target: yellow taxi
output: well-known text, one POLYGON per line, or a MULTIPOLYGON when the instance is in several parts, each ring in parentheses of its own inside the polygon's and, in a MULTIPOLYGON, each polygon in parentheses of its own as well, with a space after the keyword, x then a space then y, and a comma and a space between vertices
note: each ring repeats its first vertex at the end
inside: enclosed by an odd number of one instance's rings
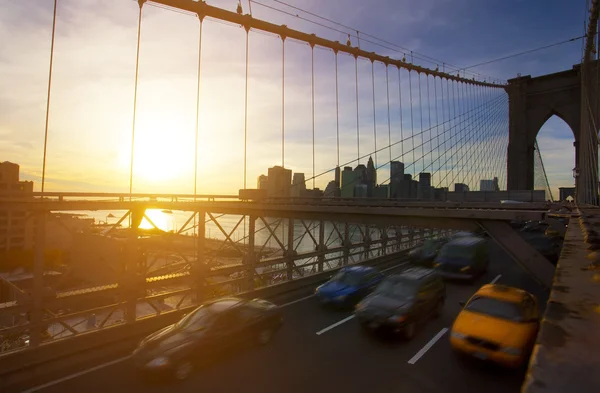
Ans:
POLYGON ((488 360, 509 367, 517 368, 523 365, 533 348, 539 327, 539 314, 537 300, 535 296, 521 289, 495 284, 487 284, 480 288, 465 304, 453 324, 450 336, 450 342, 453 349, 460 353, 466 354, 482 360, 488 360))

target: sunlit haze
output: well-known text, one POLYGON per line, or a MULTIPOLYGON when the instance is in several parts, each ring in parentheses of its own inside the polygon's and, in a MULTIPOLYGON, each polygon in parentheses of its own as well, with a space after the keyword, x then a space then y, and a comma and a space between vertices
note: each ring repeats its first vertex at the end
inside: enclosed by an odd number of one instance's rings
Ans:
MULTIPOLYGON (((49 121, 46 191, 128 191, 136 50, 138 2, 118 0, 59 0, 49 121)), ((472 0, 378 1, 293 1, 289 3, 447 63, 466 66, 583 34, 584 1, 545 1, 543 8, 538 2, 507 1, 497 4, 472 0)), ((197 16, 160 8, 149 3, 143 7, 133 182, 133 192, 193 193, 199 25, 197 16)), ((35 181, 35 189, 40 190, 53 0, 28 1, 4 0, 0 18, 0 112, 0 160, 20 163, 22 179, 35 181)), ((235 194, 243 185, 245 57, 245 32, 242 28, 206 18, 202 32, 201 87, 199 111, 198 190, 200 194, 235 194)), ((282 110, 281 57, 281 38, 251 30, 249 40, 247 187, 256 187, 256 178, 270 167, 282 164, 281 137, 282 110)), ((287 39, 285 53, 285 167, 312 177, 311 64, 310 47, 287 39)), ((315 169, 316 175, 337 166, 334 56, 331 51, 315 48, 315 169)), ((568 69, 581 61, 581 41, 559 46, 469 70, 504 80, 527 74, 534 76, 568 69)), ((538 138, 549 179, 555 194, 559 186, 571 186, 574 163, 573 134, 566 124, 554 116, 542 129, 538 138)), ((354 58, 339 55, 340 104, 340 165, 356 158, 354 83, 354 58)), ((374 150, 371 70, 370 61, 359 61, 361 149, 364 153, 374 150)), ((254 3, 252 16, 346 43, 347 36, 254 3)), ((375 86, 377 110, 378 146, 388 145, 384 65, 375 63, 375 86)), ((399 59, 403 54, 362 41, 361 48, 399 59)), ((238 1, 215 0, 208 3, 234 11, 238 1)), ((315 185, 323 189, 333 177, 333 173, 316 178, 315 185)), ((398 129, 399 117, 397 109, 391 115, 392 134, 398 129)), ((388 160, 388 150, 373 156, 381 163, 388 160)), ((398 103, 398 90, 390 89, 392 107, 398 103)), ((390 86, 397 86, 398 71, 390 72, 390 86)), ((268 0, 265 4, 298 13, 268 0)), ((402 146, 392 147, 392 156, 397 156, 402 146)), ((415 60, 426 67, 433 68, 437 65, 415 60)), ((383 168, 382 180, 387 178, 388 168, 383 168)), ((243 1, 245 14, 249 3, 243 1)))

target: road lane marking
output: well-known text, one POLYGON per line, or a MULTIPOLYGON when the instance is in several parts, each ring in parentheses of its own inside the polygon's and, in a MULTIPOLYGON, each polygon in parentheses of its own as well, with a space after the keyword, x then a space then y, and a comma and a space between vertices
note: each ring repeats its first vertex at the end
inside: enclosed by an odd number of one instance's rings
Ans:
POLYGON ((409 263, 405 261, 406 262, 403 262, 397 265, 381 270, 381 272, 385 272, 399 267, 405 265, 409 263))
POLYGON ((127 356, 105 363, 101 364, 91 368, 69 375, 32 388, 28 390, 23 391, 22 393, 29 393, 39 391, 46 388, 56 385, 89 373, 127 360, 132 356, 127 356))
POLYGON ((494 284, 500 279, 502 275, 500 274, 496 276, 490 283, 490 284, 494 284))
POLYGON ((297 303, 300 302, 307 300, 314 297, 314 294, 313 294, 290 302, 283 304, 279 306, 281 308, 289 306, 297 303))
POLYGON ((354 315, 350 315, 350 316, 331 325, 321 330, 316 333, 318 335, 320 335, 342 324, 354 318, 355 317, 354 315))
POLYGON ((414 364, 433 346, 448 330, 448 328, 442 328, 431 340, 408 361, 409 364, 414 364))

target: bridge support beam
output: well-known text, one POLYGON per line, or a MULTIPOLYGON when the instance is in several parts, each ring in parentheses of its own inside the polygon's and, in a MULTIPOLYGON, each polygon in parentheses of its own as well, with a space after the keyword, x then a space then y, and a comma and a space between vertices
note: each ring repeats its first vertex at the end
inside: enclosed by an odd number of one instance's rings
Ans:
POLYGON ((37 212, 34 217, 35 223, 34 263, 33 270, 33 281, 32 304, 30 319, 30 345, 34 347, 39 346, 42 340, 42 334, 44 330, 43 323, 43 306, 44 284, 45 257, 44 253, 45 249, 45 238, 46 212, 37 212))
POLYGON ((325 223, 321 220, 319 223, 319 240, 318 250, 321 252, 318 257, 318 263, 317 268, 318 272, 322 272, 323 270, 325 258, 325 252, 327 248, 325 244, 325 223))
POLYGON ((192 271, 194 294, 197 303, 201 303, 206 296, 206 275, 207 271, 205 262, 206 250, 206 215, 205 211, 197 211, 198 220, 196 229, 197 233, 195 248, 196 254, 195 262, 192 267, 192 271))
POLYGON ((254 290, 254 280, 256 272, 256 266, 255 243, 256 221, 257 217, 253 216, 249 216, 249 224, 248 243, 246 251, 245 260, 246 265, 247 263, 247 290, 254 290))
POLYGON ((551 288, 553 280, 555 268, 550 262, 520 236, 516 232, 508 223, 496 221, 483 220, 478 223, 504 250, 508 254, 527 271, 545 288, 551 288))
POLYGON ((295 266, 294 257, 294 238, 295 234, 294 227, 294 218, 290 218, 288 221, 287 246, 286 250, 287 262, 286 261, 287 269, 287 279, 292 281, 293 277, 293 271, 295 266))

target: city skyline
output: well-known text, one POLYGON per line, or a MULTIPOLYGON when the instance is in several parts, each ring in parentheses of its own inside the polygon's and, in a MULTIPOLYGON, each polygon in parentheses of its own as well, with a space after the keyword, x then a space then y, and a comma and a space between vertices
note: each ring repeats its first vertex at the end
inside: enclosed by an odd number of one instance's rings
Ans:
MULTIPOLYGON (((52 96, 50 107, 46 190, 101 191, 127 192, 135 57, 136 3, 111 0, 102 5, 59 0, 52 96)), ((153 191, 188 192, 192 191, 198 25, 197 18, 152 7, 144 7, 133 187, 134 192, 153 191)), ((443 1, 427 1, 408 7, 409 13, 397 13, 401 4, 385 1, 376 10, 354 2, 346 15, 337 4, 295 4, 383 37, 405 37, 399 44, 454 64, 471 64, 579 34, 579 13, 561 2, 539 9, 506 5, 499 9, 466 1, 451 5, 443 1), (461 32, 430 14, 433 9, 460 15, 466 30, 461 32), (468 30, 473 44, 448 50, 436 41, 441 35, 452 41, 464 36, 468 30), (542 35, 526 34, 558 18, 569 21, 542 35), (514 19, 514 31, 495 23, 492 12, 500 12, 514 19), (492 35, 486 32, 491 23, 503 34, 492 35), (379 18, 395 18, 396 23, 373 23, 379 18), (424 21, 431 22, 431 30, 420 28, 424 21), (521 23, 536 13, 529 26, 521 23)), ((39 192, 51 25, 52 1, 39 2, 32 6, 9 0, 0 19, 0 31, 7 33, 19 28, 20 33, 14 40, 3 42, 3 56, 0 61, 3 110, 0 119, 0 155, 3 160, 21 162, 23 179, 33 180, 39 192)), ((235 193, 244 182, 240 163, 243 140, 243 89, 244 35, 234 28, 209 21, 204 22, 203 77, 198 174, 199 193, 235 193)), ((280 39, 250 32, 249 163, 247 183, 281 154, 280 74, 280 39)), ((292 42, 286 44, 286 128, 285 165, 312 175, 310 157, 310 51, 292 42)), ((330 170, 336 165, 333 69, 333 55, 318 49, 315 53, 316 82, 316 173, 330 170)), ((579 47, 576 43, 472 70, 502 78, 514 77, 517 73, 537 75, 567 69, 578 62, 579 47)), ((539 142, 552 188, 571 186, 572 136, 562 121, 553 118, 541 129, 539 142)), ((355 104, 353 100, 353 61, 340 56, 340 136, 340 166, 356 158, 355 104)), ((361 155, 374 151, 369 62, 359 62, 361 155)), ((388 144, 385 102, 384 66, 375 64, 377 147, 388 144)), ((345 42, 343 35, 256 6, 255 16, 345 42)), ((392 142, 397 142, 400 125, 397 110, 391 117, 392 142)), ((361 47, 399 58, 402 54, 373 46, 364 40, 361 47)), ((411 133, 408 106, 402 108, 404 133, 411 133)), ((409 148, 409 142, 394 145, 392 159, 409 148)), ((389 160, 387 150, 375 155, 376 165, 389 160)), ((235 10, 235 2, 213 1, 213 5, 235 10)), ((414 134, 426 128, 420 126, 419 111, 415 109, 414 134)), ((409 87, 404 77, 401 92, 406 96, 409 87)), ((397 83, 395 72, 390 72, 390 87, 397 83)), ((323 190, 328 180, 317 178, 316 182, 323 190)), ((399 101, 392 88, 392 107, 399 101)), ((420 164, 410 173, 419 173, 420 164)))

